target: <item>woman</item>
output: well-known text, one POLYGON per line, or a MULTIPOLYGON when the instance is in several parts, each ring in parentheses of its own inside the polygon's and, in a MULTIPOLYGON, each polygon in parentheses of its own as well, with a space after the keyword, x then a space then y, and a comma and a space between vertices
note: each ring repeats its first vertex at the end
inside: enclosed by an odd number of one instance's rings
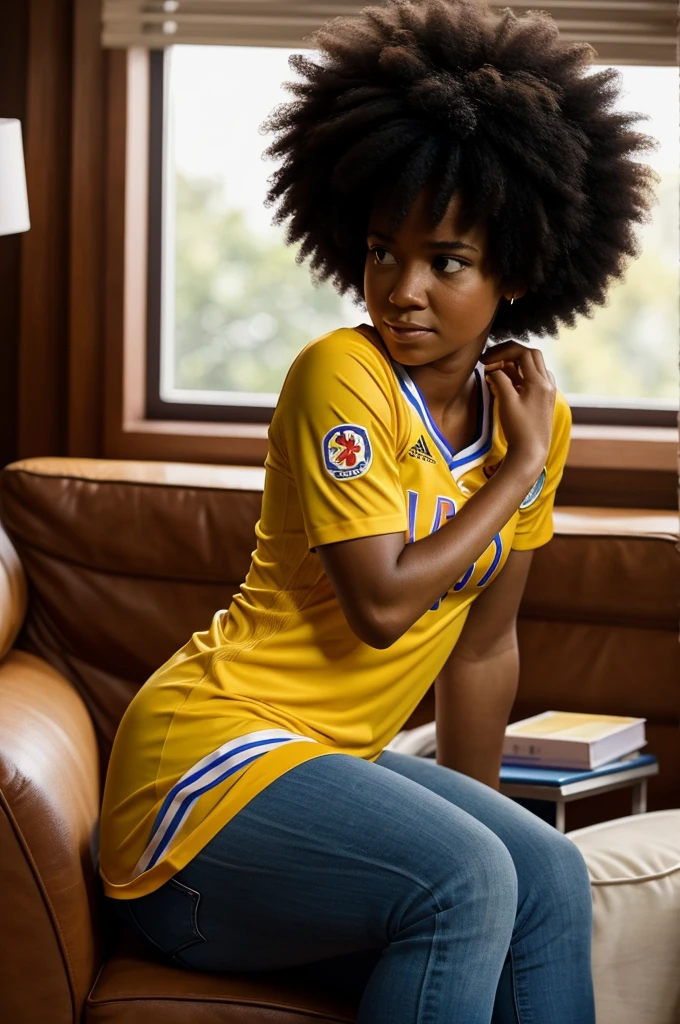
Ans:
POLYGON ((108 771, 101 821, 101 869, 106 893, 120 914, 179 965, 210 971, 254 971, 366 957, 359 1024, 534 1024, 591 1024, 594 1018, 590 964, 590 892, 585 866, 572 842, 497 792, 502 736, 517 684, 516 614, 533 551, 552 536, 552 505, 568 448, 570 415, 539 352, 507 338, 549 333, 605 300, 607 286, 637 249, 632 229, 651 205, 650 169, 627 157, 650 141, 628 129, 634 118, 611 113, 616 73, 584 74, 594 53, 587 44, 564 44, 547 14, 493 13, 476 0, 397 1, 328 23, 309 40, 318 55, 290 59, 306 80, 291 87, 298 99, 275 110, 265 127, 280 134, 267 153, 284 157, 267 199, 284 198, 275 220, 293 218, 288 233, 319 276, 364 300, 371 323, 337 330, 307 344, 288 373, 270 429, 265 490, 251 569, 237 596, 145 683, 121 721, 108 771), (438 764, 384 750, 437 678, 438 764))

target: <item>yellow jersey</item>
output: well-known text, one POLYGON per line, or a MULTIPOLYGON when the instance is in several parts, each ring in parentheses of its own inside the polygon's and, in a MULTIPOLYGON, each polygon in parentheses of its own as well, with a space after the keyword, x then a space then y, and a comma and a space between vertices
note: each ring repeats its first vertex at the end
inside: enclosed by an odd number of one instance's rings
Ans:
POLYGON ((410 716, 446 662, 462 630, 470 604, 498 576, 511 549, 533 549, 552 537, 552 506, 568 450, 571 417, 565 398, 557 395, 550 451, 545 468, 517 511, 475 563, 388 649, 376 649, 362 642, 350 629, 318 556, 315 546, 372 535, 400 532, 411 543, 440 528, 483 485, 504 457, 507 446, 481 362, 474 371, 479 403, 476 437, 466 449, 454 452, 430 415, 423 396, 403 365, 393 362, 374 328, 362 325, 335 330, 307 344, 290 367, 271 423, 262 506, 250 571, 228 608, 216 612, 208 629, 197 633, 146 681, 129 705, 117 731, 107 774, 100 824, 100 870, 107 895, 126 900, 152 892, 187 864, 236 813, 277 777, 310 758, 342 752, 374 762, 410 716))

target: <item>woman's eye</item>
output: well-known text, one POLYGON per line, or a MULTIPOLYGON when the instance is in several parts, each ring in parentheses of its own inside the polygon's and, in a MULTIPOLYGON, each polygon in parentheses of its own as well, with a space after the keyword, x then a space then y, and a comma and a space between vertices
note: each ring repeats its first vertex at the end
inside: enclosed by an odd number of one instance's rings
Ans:
POLYGON ((374 247, 370 250, 374 255, 379 265, 385 265, 379 257, 378 254, 381 253, 385 253, 388 255, 392 255, 385 248, 377 246, 379 247, 374 247))
MULTIPOLYGON (((453 257, 437 256, 434 261, 435 265, 442 262, 445 265, 440 268, 446 275, 451 275, 458 272, 468 265, 465 262, 453 257), (451 267, 446 265, 452 265, 451 267)), ((376 263, 381 266, 392 265, 392 264, 384 260, 381 254, 394 258, 388 250, 380 246, 374 246, 368 250, 374 254, 376 263)))
POLYGON ((450 264, 457 264, 453 269, 443 269, 444 273, 451 274, 456 273, 463 269, 467 264, 457 258, 442 256, 438 256, 437 260, 450 264))

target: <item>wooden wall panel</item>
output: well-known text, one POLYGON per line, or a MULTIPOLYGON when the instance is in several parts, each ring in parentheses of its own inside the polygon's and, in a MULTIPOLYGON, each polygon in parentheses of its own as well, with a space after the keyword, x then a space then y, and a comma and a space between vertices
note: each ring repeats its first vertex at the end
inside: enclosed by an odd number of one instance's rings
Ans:
MULTIPOLYGON (((105 455, 111 457, 109 436, 115 432, 117 415, 122 415, 123 323, 124 282, 123 265, 124 261, 125 175, 125 147, 108 145, 106 157, 106 209, 105 213, 106 257, 104 299, 106 356, 105 371, 105 455)), ((123 142, 126 136, 124 115, 127 97, 127 58, 125 52, 112 52, 108 62, 108 76, 107 139, 116 137, 123 142)))
POLYGON ((67 451, 70 456, 95 457, 101 455, 104 357, 103 281, 104 275, 104 224, 105 78, 106 55, 100 45, 100 0, 74 0, 73 45, 73 90, 70 197, 70 257, 68 355, 69 392, 67 434, 67 451))
POLYGON ((9 81, 16 95, 11 109, 3 103, 0 115, 20 116, 23 126, 31 228, 21 239, 0 240, 0 264, 3 298, 0 302, 0 332, 5 340, 0 368, 0 453, 4 464, 14 458, 43 455, 101 456, 104 346, 103 297, 104 253, 105 54, 100 47, 100 0, 30 0, 27 4, 3 5, 0 44, 0 88, 9 81))
POLYGON ((27 101, 24 140, 31 230, 25 234, 22 245, 21 274, 21 312, 18 403, 18 457, 66 454, 66 413, 68 401, 67 344, 68 316, 69 216, 69 184, 71 109, 71 0, 30 0, 29 9, 27 101))
MULTIPOLYGON (((0 236, 0 467, 17 457, 17 404, 18 356, 20 321, 20 281, 21 247, 24 235, 0 236)), ((21 3, 5 3, 0 9, 0 116, 18 118, 23 124, 25 117, 28 15, 27 7, 21 3)))
POLYGON ((673 471, 616 469, 572 466, 567 465, 556 495, 556 504, 571 506, 609 507, 674 510, 678 508, 678 476, 673 471))

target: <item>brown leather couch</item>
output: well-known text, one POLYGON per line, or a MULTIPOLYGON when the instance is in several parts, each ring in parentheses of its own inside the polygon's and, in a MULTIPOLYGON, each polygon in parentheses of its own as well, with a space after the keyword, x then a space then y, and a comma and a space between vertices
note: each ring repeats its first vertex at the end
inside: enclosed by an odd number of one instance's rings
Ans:
MULTIPOLYGON (((218 976, 194 974, 168 965, 126 933, 104 911, 91 848, 108 754, 120 717, 137 687, 195 631, 205 629, 216 609, 226 607, 249 567, 264 471, 254 468, 42 458, 13 463, 0 473, 0 514, 7 536, 0 533, 0 867, 3 898, 0 1018, 8 1024, 200 1021, 205 1024, 274 1024, 351 1022, 370 960, 357 956, 288 971, 218 976)), ((522 680, 514 718, 552 707, 647 716, 649 750, 659 756, 661 772, 650 784, 649 809, 680 806, 678 612, 677 516, 667 512, 563 509, 556 511, 556 537, 536 554, 521 614, 522 680)), ((629 813, 626 793, 621 806, 582 801, 596 818, 629 813)), ((434 710, 431 689, 408 725, 431 721, 434 710)))

